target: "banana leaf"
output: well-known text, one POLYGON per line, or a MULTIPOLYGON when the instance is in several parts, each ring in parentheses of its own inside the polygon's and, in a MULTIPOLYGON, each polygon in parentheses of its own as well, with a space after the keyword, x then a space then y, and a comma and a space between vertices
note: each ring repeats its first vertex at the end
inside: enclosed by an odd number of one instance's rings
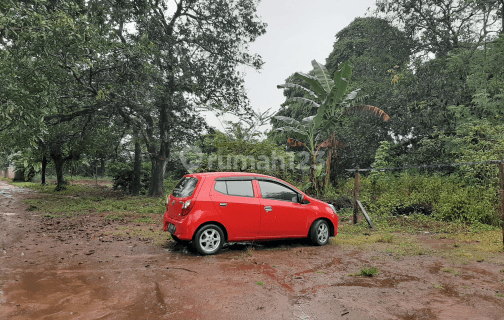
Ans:
POLYGON ((290 83, 284 83, 286 84, 278 85, 277 86, 278 89, 291 88, 295 88, 300 89, 304 91, 309 94, 315 98, 317 98, 317 95, 312 91, 298 84, 290 83))
POLYGON ((295 124, 296 125, 300 125, 300 122, 292 118, 284 116, 274 116, 275 119, 285 122, 291 125, 295 124))
POLYGON ((330 92, 333 86, 334 86, 334 82, 330 77, 330 75, 328 71, 325 66, 319 63, 315 60, 311 62, 314 69, 315 75, 320 84, 321 84, 326 92, 330 92))
POLYGON ((309 105, 313 107, 318 108, 320 107, 320 105, 312 100, 305 98, 297 97, 294 97, 287 99, 285 103, 288 104, 292 102, 296 102, 309 105))
POLYGON ((310 86, 311 90, 315 92, 320 101, 322 101, 327 97, 328 91, 326 92, 323 86, 319 83, 318 79, 309 75, 303 73, 297 72, 294 75, 294 77, 301 79, 308 83, 310 86))

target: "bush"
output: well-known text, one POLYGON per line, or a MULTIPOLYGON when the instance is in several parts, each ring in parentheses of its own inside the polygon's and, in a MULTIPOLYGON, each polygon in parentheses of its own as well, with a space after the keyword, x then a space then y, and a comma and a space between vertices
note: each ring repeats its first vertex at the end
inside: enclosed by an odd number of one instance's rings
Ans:
MULTIPOLYGON (((133 163, 114 162, 109 164, 107 170, 107 175, 112 176, 114 180, 113 190, 119 190, 130 193, 132 191, 133 179, 133 163)), ((146 194, 150 183, 151 163, 142 163, 141 174, 141 194, 146 194)))
MULTIPOLYGON (((423 174, 412 172, 403 172, 398 174, 388 173, 366 177, 361 175, 360 181, 359 198, 372 215, 387 216, 401 214, 412 214, 416 213, 432 215, 437 219, 448 221, 459 221, 473 223, 481 223, 495 225, 499 225, 499 194, 495 187, 467 185, 459 178, 454 175, 448 176, 443 176, 436 174, 423 174)), ((352 199, 353 195, 354 179, 350 179, 338 189, 339 194, 352 199)))

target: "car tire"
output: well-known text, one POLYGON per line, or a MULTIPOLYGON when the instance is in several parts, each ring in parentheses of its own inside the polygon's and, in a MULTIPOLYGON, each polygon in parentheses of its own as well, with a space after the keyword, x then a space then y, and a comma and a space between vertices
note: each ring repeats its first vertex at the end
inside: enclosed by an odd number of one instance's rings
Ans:
POLYGON ((211 255, 216 253, 222 248, 224 241, 224 234, 222 230, 219 226, 213 224, 209 224, 200 228, 196 233, 192 242, 194 247, 200 254, 205 255, 211 255))
POLYGON ((310 236, 311 242, 315 245, 319 246, 323 246, 327 244, 329 241, 329 226, 327 222, 324 220, 320 219, 315 221, 312 225, 310 229, 310 236))

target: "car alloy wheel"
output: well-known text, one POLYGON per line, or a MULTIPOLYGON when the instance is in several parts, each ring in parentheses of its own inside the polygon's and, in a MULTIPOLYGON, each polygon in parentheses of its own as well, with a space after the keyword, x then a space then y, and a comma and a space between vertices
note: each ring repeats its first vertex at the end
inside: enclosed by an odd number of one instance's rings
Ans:
POLYGON ((322 246, 327 244, 329 240, 329 227, 326 221, 322 220, 318 220, 313 223, 313 224, 310 230, 310 237, 314 245, 322 246))
POLYGON ((224 240, 224 235, 222 229, 216 225, 210 224, 204 226, 197 231, 194 238, 193 243, 195 247, 198 252, 204 255, 209 255, 217 253, 222 247, 224 240))

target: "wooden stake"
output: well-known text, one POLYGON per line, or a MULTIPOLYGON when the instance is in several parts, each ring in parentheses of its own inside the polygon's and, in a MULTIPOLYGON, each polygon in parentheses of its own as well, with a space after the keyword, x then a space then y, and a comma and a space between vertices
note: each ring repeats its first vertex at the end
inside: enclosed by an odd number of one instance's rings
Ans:
POLYGON ((501 221, 503 232, 503 250, 504 248, 504 165, 503 163, 499 163, 499 174, 500 184, 501 204, 501 217, 502 221, 501 221))
POLYGON ((353 223, 356 224, 357 224, 358 220, 358 211, 359 209, 357 201, 358 201, 359 183, 359 172, 357 169, 355 176, 354 195, 354 206, 353 223))

